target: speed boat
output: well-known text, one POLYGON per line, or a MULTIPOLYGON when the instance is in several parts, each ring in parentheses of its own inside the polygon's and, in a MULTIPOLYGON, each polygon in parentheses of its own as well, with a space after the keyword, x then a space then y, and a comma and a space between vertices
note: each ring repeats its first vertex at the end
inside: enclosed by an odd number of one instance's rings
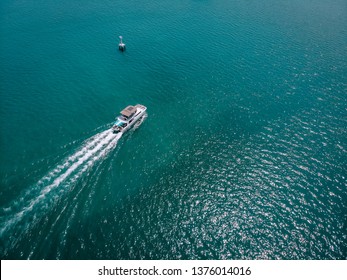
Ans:
POLYGON ((125 132, 126 131, 136 123, 145 113, 147 109, 148 108, 143 105, 138 104, 134 106, 130 105, 125 108, 121 111, 119 116, 116 119, 116 121, 112 127, 113 133, 125 132))

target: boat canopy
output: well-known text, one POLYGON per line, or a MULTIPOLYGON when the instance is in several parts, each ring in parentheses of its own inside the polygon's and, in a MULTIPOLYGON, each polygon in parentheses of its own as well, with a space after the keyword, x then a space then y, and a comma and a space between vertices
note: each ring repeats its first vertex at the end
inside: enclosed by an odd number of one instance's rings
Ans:
POLYGON ((128 106, 124 109, 121 111, 121 114, 127 117, 129 117, 133 115, 136 111, 136 107, 129 105, 131 106, 128 106))

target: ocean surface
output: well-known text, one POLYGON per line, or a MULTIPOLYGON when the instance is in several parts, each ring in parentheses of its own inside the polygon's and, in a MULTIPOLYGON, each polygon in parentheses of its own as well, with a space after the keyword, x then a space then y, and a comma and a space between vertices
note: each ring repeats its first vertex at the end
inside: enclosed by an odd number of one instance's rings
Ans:
POLYGON ((343 0, 149 0, 144 2, 131 0, 2 0, 0 6, 0 259, 347 259, 347 2, 343 0), (110 129, 115 118, 126 105, 139 103, 148 106, 147 116, 125 135, 113 135, 110 129), (118 35, 123 37, 128 49, 122 53, 118 49, 118 35))

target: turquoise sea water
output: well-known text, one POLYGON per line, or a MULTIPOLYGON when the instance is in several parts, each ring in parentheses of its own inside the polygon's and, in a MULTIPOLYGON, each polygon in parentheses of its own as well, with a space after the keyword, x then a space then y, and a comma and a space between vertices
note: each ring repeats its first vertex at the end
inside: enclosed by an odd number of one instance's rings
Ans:
POLYGON ((161 0, 141 2, 131 0, 103 1, 2 0, 0 6, 0 257, 4 259, 346 259, 347 255, 347 55, 347 5, 345 0, 251 0, 173 1, 161 0), (148 106, 148 115, 139 126, 118 138, 108 130, 118 112, 126 106, 139 103, 148 106), (117 50, 118 35, 123 35, 127 50, 123 54, 117 50))

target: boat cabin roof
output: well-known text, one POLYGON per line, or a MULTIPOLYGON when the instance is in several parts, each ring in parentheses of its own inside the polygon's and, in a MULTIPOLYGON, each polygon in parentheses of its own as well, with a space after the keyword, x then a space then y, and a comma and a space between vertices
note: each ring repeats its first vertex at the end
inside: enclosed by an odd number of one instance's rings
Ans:
POLYGON ((121 111, 121 114, 127 117, 129 117, 133 115, 136 111, 136 107, 129 105, 131 106, 128 106, 124 109, 121 111))

